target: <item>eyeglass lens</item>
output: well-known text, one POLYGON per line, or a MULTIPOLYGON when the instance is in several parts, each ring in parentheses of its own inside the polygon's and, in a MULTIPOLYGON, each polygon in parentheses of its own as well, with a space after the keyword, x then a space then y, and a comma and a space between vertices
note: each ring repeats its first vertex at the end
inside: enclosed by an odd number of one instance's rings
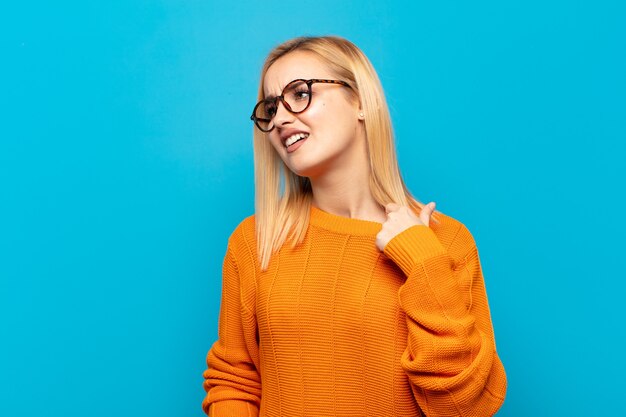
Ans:
POLYGON ((310 86, 303 80, 296 80, 287 85, 283 90, 281 97, 271 98, 263 101, 256 107, 255 116, 262 130, 271 129, 272 125, 272 118, 276 115, 279 101, 282 101, 287 110, 293 113, 298 113, 303 111, 308 107, 311 95, 310 92, 310 86))

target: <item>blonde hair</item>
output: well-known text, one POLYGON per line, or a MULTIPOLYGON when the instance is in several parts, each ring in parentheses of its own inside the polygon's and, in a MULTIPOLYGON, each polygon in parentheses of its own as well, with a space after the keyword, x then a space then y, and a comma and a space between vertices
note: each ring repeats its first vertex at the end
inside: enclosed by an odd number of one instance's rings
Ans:
MULTIPOLYGON (((304 51, 316 55, 339 79, 348 83, 360 103, 363 112, 371 173, 370 188, 374 199, 382 206, 392 202, 410 207, 418 213, 424 205, 411 196, 401 177, 397 162, 392 125, 382 86, 376 72, 368 59, 359 48, 346 39, 333 36, 318 37, 298 37, 285 42, 273 49, 269 54, 262 69, 258 96, 260 100, 264 99, 264 77, 270 66, 280 58, 294 51, 304 51)), ((308 226, 312 197, 312 190, 310 181, 291 172, 274 149, 266 134, 254 127, 255 187, 255 218, 258 256, 262 270, 267 269, 271 256, 289 239, 294 247, 303 240, 308 226)))

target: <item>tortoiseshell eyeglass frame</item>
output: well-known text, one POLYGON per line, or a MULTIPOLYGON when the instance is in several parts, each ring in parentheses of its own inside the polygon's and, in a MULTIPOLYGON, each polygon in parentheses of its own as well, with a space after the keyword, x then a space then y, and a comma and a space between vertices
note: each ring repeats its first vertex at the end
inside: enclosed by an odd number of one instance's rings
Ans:
POLYGON ((257 128, 263 132, 268 133, 274 129, 274 125, 273 123, 269 129, 262 128, 261 123, 267 123, 268 127, 273 119, 259 118, 255 116, 258 107, 266 103, 273 103, 278 108, 278 101, 282 102, 285 109, 294 114, 298 114, 307 110, 311 102, 311 86, 315 83, 337 84, 352 88, 349 84, 343 81, 338 80, 318 79, 311 79, 307 80, 301 79, 297 79, 288 83, 283 89, 281 95, 271 98, 262 100, 257 103, 254 108, 250 118, 255 124, 257 128), (307 85, 309 96, 307 105, 301 111, 293 111, 289 104, 285 101, 284 96, 286 90, 296 82, 302 82, 307 85))

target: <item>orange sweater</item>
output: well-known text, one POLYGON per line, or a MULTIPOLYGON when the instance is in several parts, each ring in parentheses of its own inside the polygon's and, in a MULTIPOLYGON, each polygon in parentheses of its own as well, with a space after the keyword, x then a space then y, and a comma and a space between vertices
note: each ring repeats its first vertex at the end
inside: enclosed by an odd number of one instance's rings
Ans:
POLYGON ((244 220, 231 235, 223 267, 223 287, 218 339, 207 355, 208 369, 204 372, 206 396, 203 402, 203 410, 212 417, 428 416, 489 416, 494 414, 503 402, 506 389, 505 371, 497 355, 487 299, 476 246, 468 229, 455 219, 439 213, 440 224, 410 227, 392 239, 382 253, 375 247, 375 237, 382 227, 379 223, 336 216, 312 207, 309 227, 304 242, 293 249, 287 244, 273 257, 267 271, 260 271, 257 259, 253 216, 244 220))

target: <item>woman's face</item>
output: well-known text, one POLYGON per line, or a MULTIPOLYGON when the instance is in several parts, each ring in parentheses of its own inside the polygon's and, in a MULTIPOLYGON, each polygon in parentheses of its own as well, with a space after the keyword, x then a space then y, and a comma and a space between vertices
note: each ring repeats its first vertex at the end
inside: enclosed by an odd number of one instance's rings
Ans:
MULTIPOLYGON (((303 113, 291 114, 280 101, 273 120, 275 127, 268 135, 272 144, 284 162, 295 174, 311 178, 318 177, 338 168, 342 172, 355 163, 355 158, 362 157, 363 153, 356 142, 364 145, 365 134, 357 100, 351 98, 347 87, 337 84, 314 83, 312 87, 311 101, 309 106, 303 113), (286 145, 301 137, 305 137, 290 146, 286 145)), ((281 95, 284 87, 295 79, 338 79, 315 55, 307 52, 296 51, 283 56, 270 66, 264 77, 264 94, 266 98, 281 95)))

